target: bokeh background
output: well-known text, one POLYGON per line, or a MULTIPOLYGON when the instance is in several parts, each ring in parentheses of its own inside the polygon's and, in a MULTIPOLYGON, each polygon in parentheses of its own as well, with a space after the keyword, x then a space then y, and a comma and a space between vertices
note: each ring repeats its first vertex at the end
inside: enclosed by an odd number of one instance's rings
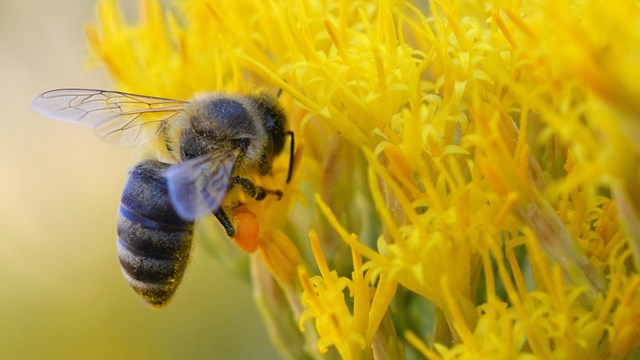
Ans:
MULTIPOLYGON (((102 69, 90 69, 86 66, 88 51, 83 32, 84 24, 94 21, 96 0, 0 0, 0 174, 0 332, 0 359, 146 359, 278 359, 253 302, 249 284, 239 277, 230 275, 197 238, 192 260, 180 289, 166 308, 155 310, 144 304, 122 278, 115 248, 115 222, 119 199, 128 168, 135 160, 130 149, 115 147, 101 141, 88 129, 46 119, 30 110, 30 103, 37 94, 49 89, 64 87, 108 88, 110 84, 102 69)), ((128 19, 136 18, 136 1, 122 0, 128 19)))

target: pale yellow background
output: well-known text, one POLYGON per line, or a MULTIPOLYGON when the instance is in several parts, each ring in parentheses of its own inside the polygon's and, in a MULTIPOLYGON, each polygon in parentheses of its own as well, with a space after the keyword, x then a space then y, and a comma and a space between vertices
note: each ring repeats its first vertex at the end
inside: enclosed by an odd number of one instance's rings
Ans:
POLYGON ((269 359, 278 358, 267 338, 266 331, 252 301, 250 287, 240 279, 228 275, 201 246, 195 249, 193 258, 181 287, 168 307, 158 311, 147 307, 128 286, 122 277, 115 250, 115 220, 121 190, 133 158, 130 149, 115 147, 101 141, 88 129, 47 119, 31 111, 29 102, 41 91, 61 87, 109 87, 109 82, 101 69, 88 70, 85 65, 87 50, 83 32, 84 24, 94 20, 95 0, 50 1, 30 0, 0 0, 0 168, 0 359, 198 359, 269 359))

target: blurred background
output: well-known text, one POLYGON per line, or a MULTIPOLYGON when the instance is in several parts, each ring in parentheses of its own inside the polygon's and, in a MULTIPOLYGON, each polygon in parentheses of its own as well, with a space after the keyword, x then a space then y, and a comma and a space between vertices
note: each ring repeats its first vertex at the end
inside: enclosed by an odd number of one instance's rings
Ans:
MULTIPOLYGON (((166 308, 155 310, 144 304, 121 276, 115 245, 115 224, 120 195, 128 168, 134 161, 131 149, 114 147, 98 139, 89 129, 47 119, 31 111, 30 104, 34 97, 45 90, 64 87, 109 88, 110 84, 102 69, 86 69, 87 47, 83 32, 84 24, 94 21, 96 1, 74 0, 0 0, 0 105, 2 110, 0 139, 0 359, 38 358, 43 359, 146 359, 278 359, 254 304, 249 284, 241 278, 229 274, 197 239, 191 263, 179 290, 166 308)), ((135 19, 136 1, 122 1, 129 19, 135 19)))

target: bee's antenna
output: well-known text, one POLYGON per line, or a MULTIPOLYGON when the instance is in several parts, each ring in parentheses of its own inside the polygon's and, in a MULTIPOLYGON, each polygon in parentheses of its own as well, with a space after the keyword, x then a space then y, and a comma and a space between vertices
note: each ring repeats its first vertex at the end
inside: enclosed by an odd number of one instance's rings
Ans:
POLYGON ((277 94, 276 93, 276 98, 279 98, 282 93, 283 93, 283 89, 281 88, 279 88, 277 94))
POLYGON ((291 179, 292 175, 293 167, 294 154, 295 144, 295 138, 294 133, 293 131, 289 131, 285 134, 291 137, 290 148, 290 158, 287 178, 286 183, 289 183, 291 179))

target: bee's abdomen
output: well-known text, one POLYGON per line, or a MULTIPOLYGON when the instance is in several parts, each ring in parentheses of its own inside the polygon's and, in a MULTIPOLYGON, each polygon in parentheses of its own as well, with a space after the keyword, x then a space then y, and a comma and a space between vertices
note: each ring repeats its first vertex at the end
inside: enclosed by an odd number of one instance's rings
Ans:
POLYGON ((152 305, 160 306, 167 302, 175 291, 181 280, 189 258, 193 234, 193 224, 180 218, 174 211, 169 198, 166 181, 162 174, 169 165, 155 160, 146 160, 136 165, 130 172, 122 197, 117 226, 118 236, 118 254, 124 276, 133 289, 152 305))

